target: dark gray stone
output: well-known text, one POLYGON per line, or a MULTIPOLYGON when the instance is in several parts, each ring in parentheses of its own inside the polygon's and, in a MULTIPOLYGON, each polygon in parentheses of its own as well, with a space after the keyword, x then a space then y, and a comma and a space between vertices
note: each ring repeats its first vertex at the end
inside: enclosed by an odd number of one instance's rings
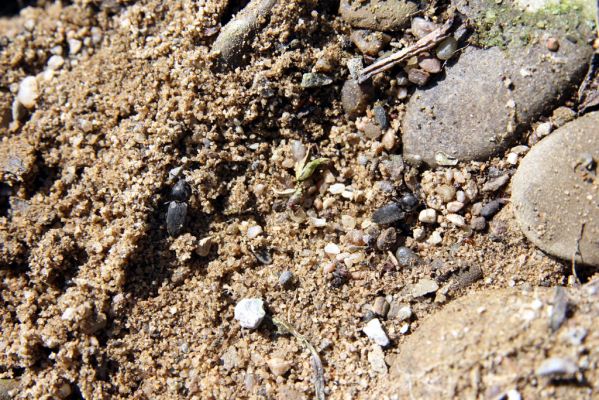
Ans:
POLYGON ((396 31, 406 26, 409 22, 412 16, 417 12, 419 7, 416 2, 404 0, 371 0, 367 1, 355 0, 341 0, 339 8, 339 12, 344 20, 354 27, 382 31, 396 31))

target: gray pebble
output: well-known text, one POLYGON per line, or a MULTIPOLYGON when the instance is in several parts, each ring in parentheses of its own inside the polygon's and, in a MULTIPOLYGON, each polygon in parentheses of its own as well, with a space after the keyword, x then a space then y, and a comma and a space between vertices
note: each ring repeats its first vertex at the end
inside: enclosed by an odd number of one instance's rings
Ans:
POLYGON ((356 80, 351 79, 346 81, 342 89, 341 96, 343 109, 350 118, 355 118, 366 110, 370 100, 374 95, 374 91, 371 85, 367 83, 362 84, 358 84, 356 80))
POLYGON ((485 229, 486 225, 486 220, 484 217, 478 216, 480 217, 476 217, 472 218, 470 225, 473 230, 477 231, 481 231, 485 229))
POLYGON ((480 210, 480 215, 485 218, 488 219, 492 217, 498 212, 499 212, 504 205, 505 204, 505 200, 501 199, 496 199, 489 202, 482 206, 480 210))
POLYGON ((413 68, 409 70, 408 75, 408 80, 418 86, 425 86, 428 81, 430 77, 430 76, 429 72, 425 71, 426 70, 415 68, 413 68))
POLYGON ((384 130, 389 128, 389 123, 387 117, 387 115, 385 109, 379 104, 377 104, 373 107, 373 111, 375 119, 380 128, 384 130))
POLYGON ((398 262, 401 267, 413 267, 417 266, 420 262, 420 258, 414 251, 407 247, 402 246, 397 249, 396 254, 396 258, 398 262))
POLYGON ((397 240, 397 233, 395 229, 390 227, 382 231, 378 238, 376 244, 378 249, 382 251, 386 251, 391 250, 395 247, 397 240))
POLYGON ((326 75, 318 73, 305 73, 302 77, 301 87, 306 88, 319 87, 329 85, 334 81, 326 75))
POLYGON ((493 192, 498 190, 506 184, 510 179, 509 175, 506 174, 492 179, 484 184, 482 188, 483 193, 484 192, 493 192))
POLYGON ((437 282, 431 279, 425 279, 422 279, 412 287, 411 293, 414 298, 422 297, 428 294, 436 292, 439 288, 437 282))

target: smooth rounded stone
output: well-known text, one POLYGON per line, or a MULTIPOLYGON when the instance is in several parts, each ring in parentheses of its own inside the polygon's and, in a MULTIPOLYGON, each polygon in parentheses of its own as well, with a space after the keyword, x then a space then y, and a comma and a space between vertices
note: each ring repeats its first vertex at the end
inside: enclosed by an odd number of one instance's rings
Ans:
POLYGON ((492 217, 498 212, 499 212, 505 203, 505 200, 501 199, 496 199, 489 202, 484 205, 483 206, 480 211, 480 215, 485 218, 488 219, 492 217))
POLYGON ((368 105, 370 100, 374 95, 374 91, 371 85, 367 83, 362 84, 358 84, 356 80, 351 79, 346 81, 342 89, 341 96, 342 105, 345 112, 350 118, 354 118, 365 111, 368 105))
POLYGON ((446 77, 434 86, 414 93, 407 104, 403 125, 403 150, 406 161, 417 162, 422 160, 431 166, 436 166, 441 159, 464 161, 485 160, 509 147, 517 136, 542 114, 546 112, 564 97, 566 93, 580 81, 586 70, 591 51, 589 46, 564 41, 558 53, 551 53, 541 42, 521 47, 512 46, 505 51, 497 47, 481 49, 470 46, 465 49, 456 63, 446 67, 446 77))
POLYGON ((239 321, 240 325, 244 328, 255 329, 261 324, 266 314, 264 308, 264 302, 260 299, 243 299, 235 306, 234 313, 235 319, 239 321))
POLYGON ((553 357, 546 360, 539 366, 535 372, 537 376, 551 377, 555 376, 572 375, 576 374, 579 370, 578 366, 570 359, 555 357, 553 357))
POLYGON ((486 225, 486 219, 483 217, 476 217, 472 218, 471 223, 470 225, 473 230, 477 231, 481 231, 485 229, 486 225))
POLYGON ((433 74, 438 73, 441 71, 442 67, 441 63, 438 58, 431 57, 428 57, 421 59, 418 64, 421 69, 429 73, 433 74))
POLYGON ((390 341, 379 320, 379 319, 374 318, 367 323, 363 329, 363 332, 373 341, 380 346, 384 347, 389 345, 390 341))
POLYGON ((442 41, 437 47, 435 53, 438 59, 443 60, 449 60, 453 56, 457 49, 458 44, 456 39, 450 36, 442 41))
POLYGON ((407 247, 402 246, 397 249, 395 256, 398 262, 401 267, 414 267, 420 263, 420 258, 414 251, 407 247))
POLYGON ((292 366, 291 362, 285 360, 279 357, 275 357, 268 359, 267 364, 273 375, 278 376, 282 376, 286 374, 292 366))
POLYGON ((418 218, 420 222, 431 224, 436 223, 437 219, 437 214, 435 209, 429 208, 430 209, 425 209, 421 211, 418 218))
POLYGON ((454 187, 450 185, 440 185, 435 188, 435 192, 441 197, 441 199, 444 203, 448 203, 454 199, 457 191, 456 191, 455 187, 454 187))
POLYGON ((290 285, 292 282, 293 278, 293 274, 291 271, 287 270, 283 272, 282 272, 279 277, 279 284, 284 287, 290 285))
POLYGON ((390 224, 396 222, 405 218, 405 214, 401 207, 396 203, 391 203, 381 207, 374 212, 371 218, 373 222, 377 224, 382 225, 390 224))
POLYGON ((405 0, 371 0, 367 1, 357 0, 340 0, 339 12, 342 18, 353 27, 382 31, 396 31, 403 28, 409 23, 412 16, 418 11, 419 7, 416 2, 405 0))
POLYGON ((36 104, 37 99, 39 95, 39 89, 38 85, 37 80, 34 76, 27 76, 20 83, 17 95, 17 99, 24 107, 28 109, 32 109, 36 104))
POLYGON ((432 22, 420 17, 414 17, 411 22, 411 32, 415 37, 419 39, 425 36, 433 31, 438 28, 438 24, 432 22))
POLYGON ((381 32, 374 32, 367 30, 363 30, 359 29, 352 32, 350 38, 359 50, 364 54, 372 56, 377 56, 380 51, 391 41, 391 37, 381 32))
POLYGON ((585 115, 563 126, 534 146, 523 159, 512 181, 512 202, 516 218, 522 230, 529 240, 542 250, 569 262, 575 254, 577 263, 599 266, 599 244, 596 240, 599 236, 599 186, 597 165, 599 158, 599 112, 593 112, 585 115))

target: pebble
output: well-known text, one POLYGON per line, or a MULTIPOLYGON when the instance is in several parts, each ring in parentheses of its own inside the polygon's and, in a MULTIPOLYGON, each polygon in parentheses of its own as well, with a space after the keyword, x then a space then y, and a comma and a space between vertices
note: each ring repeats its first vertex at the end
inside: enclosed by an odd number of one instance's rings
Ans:
POLYGON ((69 53, 74 55, 75 54, 79 53, 82 47, 82 43, 81 41, 77 39, 72 38, 67 40, 69 48, 69 53))
POLYGON ((470 46, 461 53, 459 61, 445 68, 445 78, 426 90, 418 90, 410 97, 402 123, 402 141, 404 158, 408 161, 422 160, 431 166, 438 165, 436 154, 444 154, 458 161, 486 160, 509 147, 513 142, 516 136, 555 104, 558 94, 570 89, 585 72, 586 61, 590 55, 590 47, 569 43, 559 51, 563 61, 559 63, 550 62, 543 54, 548 51, 541 45, 533 45, 522 48, 510 48, 510 54, 496 47, 481 49, 470 46), (535 69, 534 77, 523 77, 519 72, 524 67, 535 69), (505 107, 507 100, 512 100, 517 110, 505 107), (508 87, 503 83, 507 75, 514 83, 508 87))
POLYGON ((395 256, 398 262, 401 267, 409 267, 411 268, 417 266, 420 262, 420 258, 414 251, 407 247, 402 246, 397 249, 395 256))
POLYGON ((408 305, 404 306, 402 306, 397 312, 396 318, 400 321, 406 321, 410 320, 413 314, 411 307, 408 305))
POLYGON ((212 236, 208 236, 199 240, 198 245, 195 250, 196 254, 197 254, 202 257, 208 256, 210 253, 213 242, 212 236))
POLYGON ((388 130, 383 136, 381 143, 382 143, 384 148, 388 151, 392 151, 395 147, 396 143, 396 134, 394 130, 388 130))
POLYGON ((340 194, 344 191, 346 187, 344 184, 340 183, 338 183, 331 185, 329 188, 329 192, 332 194, 336 195, 340 194))
POLYGON ((437 245, 442 243, 442 237, 439 231, 438 230, 434 230, 436 231, 433 231, 427 241, 427 243, 431 244, 432 245, 437 245))
POLYGON ((381 136, 382 132, 382 130, 380 126, 372 122, 368 121, 367 121, 360 124, 356 123, 356 125, 360 131, 364 132, 364 133, 366 137, 373 140, 377 139, 381 136))
POLYGON ((575 254, 577 263, 599 266, 599 253, 595 239, 599 236, 599 208, 597 204, 599 193, 596 179, 599 156, 599 112, 592 112, 584 115, 560 128, 535 145, 522 160, 513 179, 511 201, 518 224, 527 238, 543 251, 570 262, 575 254), (588 165, 588 157, 582 155, 593 154, 594 164, 588 165), (586 224, 581 238, 582 223, 586 224), (575 246, 579 240, 579 253, 575 246))
POLYGON ((363 58, 361 57, 356 57, 348 60, 346 64, 347 67, 351 77, 353 80, 357 80, 359 76, 360 71, 364 68, 363 62, 363 58))
POLYGON ((249 239, 253 239, 263 233, 263 229, 262 227, 258 225, 254 225, 247 229, 247 236, 249 239))
POLYGON ((518 154, 511 152, 510 152, 506 158, 507 162, 512 165, 516 165, 518 162, 518 158, 519 160, 518 154))
POLYGON ((536 135, 540 138, 542 138, 550 134, 553 128, 553 127, 552 123, 547 121, 540 124, 536 127, 535 131, 536 135))
POLYGON ((330 85, 334 81, 326 75, 318 73, 306 73, 302 75, 301 87, 306 88, 318 87, 330 85))
POLYGON ((384 353, 381 347, 376 344, 372 344, 371 351, 369 351, 367 357, 371 367, 372 371, 379 374, 387 374, 388 370, 387 366, 384 359, 384 353))
POLYGON ((351 33, 350 38, 359 50, 364 54, 372 56, 377 56, 380 51, 389 43, 391 39, 390 36, 380 32, 374 32, 367 30, 355 30, 351 33))
POLYGON ((572 361, 568 359, 556 357, 552 357, 544 361, 537 369, 535 373, 539 376, 545 377, 562 376, 566 375, 571 376, 577 373, 579 370, 578 366, 572 361))
POLYGON ((419 221, 424 223, 431 224, 436 223, 437 219, 437 211, 431 208, 430 208, 422 210, 419 214, 419 218, 418 216, 419 221))
POLYGON ((436 292, 439 288, 437 282, 431 279, 422 279, 412 287, 411 293, 414 298, 422 297, 428 294, 436 292))
POLYGON ((442 41, 437 47, 435 53, 438 59, 443 60, 449 60, 455 53, 457 49, 457 44, 458 44, 456 39, 450 36, 442 41))
POLYGON ((420 17, 414 17, 411 22, 411 32, 415 37, 419 39, 427 35, 433 31, 438 28, 438 25, 432 22, 420 17))
POLYGON ((470 225, 473 230, 477 231, 481 231, 485 229, 486 225, 486 219, 483 217, 473 217, 471 221, 470 225))
POLYGON ((499 212, 505 203, 505 201, 501 199, 495 199, 483 205, 480 211, 480 215, 485 218, 488 219, 492 218, 497 212, 499 212))
POLYGON ((389 311, 390 307, 390 306, 386 299, 382 296, 377 296, 373 304, 372 310, 375 314, 384 318, 386 317, 389 311))
POLYGON ((385 347, 391 343, 387 335, 382 326, 381 322, 377 318, 373 318, 367 323, 363 329, 363 332, 373 341, 380 346, 385 347))
POLYGON ((281 273, 278 280, 280 285, 284 287, 285 287, 291 284, 293 280, 293 274, 291 271, 287 270, 281 273))
POLYGON ((456 213, 461 210, 464 206, 464 203, 459 201, 452 201, 447 204, 447 210, 452 213, 456 213))
POLYGON ((389 227, 391 228, 384 229, 381 233, 377 239, 376 245, 379 250, 383 251, 387 251, 391 250, 395 247, 397 240, 397 233, 395 228, 389 227))
POLYGON ((339 7, 339 12, 342 18, 353 27, 360 28, 383 31, 396 31, 402 29, 409 23, 412 16, 418 12, 418 7, 417 3, 405 0, 370 0, 367 2, 352 0, 341 0, 339 7))
POLYGON ((558 39, 553 37, 549 37, 546 41, 546 45, 547 49, 553 52, 557 52, 559 50, 560 44, 558 39))
POLYGON ((510 179, 509 175, 506 174, 492 179, 484 184, 482 188, 483 193, 484 192, 493 192, 498 190, 506 184, 510 179))
POLYGON ((387 225, 405 219, 405 213, 398 203, 391 203, 381 207, 374 212, 371 219, 374 223, 381 225, 387 225))
POLYGON ((52 70, 57 70, 61 68, 64 64, 64 62, 65 62, 63 57, 59 55, 54 55, 49 58, 49 59, 47 63, 48 67, 52 70))
POLYGON ((441 62, 436 58, 431 57, 428 57, 421 59, 418 64, 421 69, 429 73, 434 74, 438 73, 441 71, 442 67, 441 62))
POLYGON ((422 241, 424 240, 426 236, 426 232, 424 229, 420 228, 414 228, 413 231, 413 236, 414 240, 418 241, 422 241))
POLYGON ((365 111, 368 105, 370 100, 374 95, 374 91, 371 85, 367 83, 359 84, 353 79, 345 81, 341 94, 341 99, 343 108, 348 117, 354 118, 365 111))
POLYGON ((372 110, 376 121, 378 125, 381 129, 387 129, 389 128, 389 124, 386 112, 384 108, 379 104, 376 104, 373 108, 372 110))
POLYGON ((290 369, 292 365, 291 363, 281 358, 277 357, 273 357, 268 360, 267 364, 272 373, 276 376, 282 376, 286 374, 290 369))
POLYGON ((325 245, 324 250, 325 253, 330 256, 336 256, 336 255, 340 254, 341 250, 340 250, 339 246, 333 243, 327 243, 329 244, 325 245))
POLYGON ((417 68, 413 68, 409 70, 408 75, 408 80, 418 86, 425 86, 428 81, 430 77, 430 76, 429 72, 417 68))
POLYGON ((461 227, 465 226, 465 221, 464 217, 458 214, 448 214, 444 217, 452 224, 457 227, 461 227))
POLYGON ((251 329, 256 329, 262 322, 266 314, 264 308, 264 304, 261 299, 247 298, 242 300, 235 306, 234 313, 234 318, 239 321, 241 327, 251 329))
POLYGON ((455 198, 456 193, 456 189, 452 186, 448 185, 440 185, 435 188, 435 192, 440 196, 443 203, 447 203, 451 201, 455 198))
POLYGON ((34 108, 36 104, 37 99, 39 95, 39 90, 37 81, 34 76, 27 76, 20 83, 17 95, 17 99, 25 108, 30 109, 34 108))

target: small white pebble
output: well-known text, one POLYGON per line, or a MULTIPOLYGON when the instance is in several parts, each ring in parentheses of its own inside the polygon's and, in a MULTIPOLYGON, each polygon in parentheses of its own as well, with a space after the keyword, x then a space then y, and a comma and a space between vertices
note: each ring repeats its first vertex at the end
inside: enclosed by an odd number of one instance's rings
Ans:
POLYGON ((512 152, 508 154, 507 158, 507 162, 512 165, 516 165, 518 161, 518 155, 515 153, 512 152))
POLYGON ((262 227, 258 225, 254 225, 256 226, 251 226, 251 227, 247 229, 247 234, 248 238, 253 239, 260 235, 263 231, 262 227))
POLYGON ((35 106, 37 99, 39 95, 39 91, 37 81, 35 77, 31 76, 27 76, 20 83, 17 95, 17 100, 24 106, 29 109, 31 109, 35 106))
POLYGON ((515 389, 510 389, 505 393, 507 398, 507 400, 522 400, 522 398, 519 392, 515 389))
POLYGON ((337 183, 332 185, 328 189, 330 193, 336 195, 341 194, 345 189, 345 185, 341 183, 337 183))
POLYGON ((454 225, 458 227, 462 227, 465 225, 465 221, 463 216, 456 214, 448 214, 446 217, 446 219, 454 225))
POLYGON ((464 203, 459 201, 452 201, 447 204, 447 210, 452 213, 455 213, 459 211, 464 207, 464 203))
POLYGON ((47 64, 49 68, 53 70, 57 70, 61 68, 64 64, 64 59, 62 56, 58 55, 54 55, 49 58, 49 59, 47 64))
POLYGON ((383 347, 387 346, 390 342, 390 341, 381 324, 379 320, 375 318, 369 321, 363 329, 363 332, 372 340, 377 344, 383 347))
POLYGON ((70 54, 76 54, 80 51, 82 46, 82 42, 80 40, 76 39, 68 39, 69 51, 70 54))
POLYGON ((415 228, 413 231, 413 236, 414 240, 419 241, 423 240, 425 237, 426 233, 424 229, 420 228, 415 228))
POLYGON ((442 242, 442 238, 439 231, 434 231, 426 242, 432 245, 437 245, 441 243, 442 242))
POLYGON ((411 325, 406 323, 401 326, 399 332, 402 334, 406 334, 409 330, 410 326, 411 325))
POLYGON ((342 197, 349 200, 353 200, 354 196, 354 192, 350 190, 344 190, 341 194, 342 197))
POLYGON ((460 190, 456 192, 456 199, 458 202, 465 203, 466 201, 466 197, 465 192, 460 190))
POLYGON ((550 134, 552 130, 552 126, 551 122, 543 122, 536 127, 535 132, 537 136, 541 138, 546 136, 550 134))
POLYGON ((421 211, 419 215, 419 221, 430 224, 435 223, 437 219, 436 210, 432 209, 433 208, 429 208, 421 211))
POLYGON ((322 218, 319 218, 311 217, 310 220, 311 225, 317 228, 321 228, 326 226, 327 224, 327 223, 326 219, 322 218))
POLYGON ((354 229, 356 225, 356 221, 354 217, 347 215, 342 215, 341 218, 341 223, 344 228, 344 229, 349 230, 354 229))
POLYGON ((235 307, 234 312, 234 318, 240 322, 240 324, 243 328, 256 329, 260 325, 266 314, 263 306, 264 302, 260 299, 246 299, 241 300, 235 307))
POLYGON ((327 243, 329 244, 325 245, 324 250, 325 253, 330 256, 335 256, 341 252, 339 246, 333 243, 327 243))

